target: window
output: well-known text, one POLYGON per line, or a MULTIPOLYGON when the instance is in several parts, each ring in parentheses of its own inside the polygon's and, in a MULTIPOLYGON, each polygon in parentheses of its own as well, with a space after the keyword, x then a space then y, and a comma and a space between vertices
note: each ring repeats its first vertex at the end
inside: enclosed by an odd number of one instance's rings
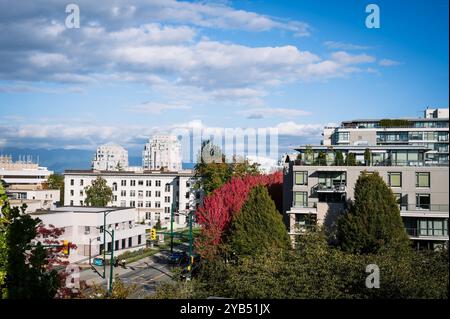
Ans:
POLYGON ((134 190, 130 190, 130 195, 131 197, 135 197, 135 191, 134 190))
POLYGON ((308 172, 304 171, 300 172, 295 172, 295 184, 298 185, 307 185, 308 177, 308 172))
POLYGON ((130 207, 135 207, 135 201, 130 201, 130 207))
POLYGON ((126 182, 128 181, 125 180, 121 180, 121 186, 125 186, 128 184, 126 182))
POLYGON ((157 187, 161 186, 161 181, 160 180, 156 180, 155 184, 156 184, 157 187))
POLYGON ((90 227, 89 226, 85 226, 84 229, 84 234, 87 234, 85 235, 90 234, 90 227))
POLYGON ((143 180, 139 180, 138 183, 139 186, 143 186, 143 180))
POLYGON ((131 180, 130 182, 130 186, 136 186, 136 181, 135 180, 131 180))
POLYGON ((70 190, 70 195, 73 196, 74 196, 74 190, 70 190))
POLYGON ((73 186, 74 184, 74 179, 71 179, 70 181, 70 185, 73 186))
POLYGON ((102 224, 99 228, 99 232, 102 233, 103 233, 104 228, 102 224))
POLYGON ((430 173, 428 172, 416 172, 416 187, 430 187, 430 173))
POLYGON ((416 194, 416 208, 418 209, 422 209, 429 210, 431 201, 430 198, 430 194, 416 194))
POLYGON ((138 245, 140 245, 142 240, 142 235, 138 235, 138 245))
POLYGON ((170 185, 168 182, 165 186, 165 192, 170 192, 170 185))
POLYGON ((80 186, 83 186, 84 182, 84 180, 82 179, 80 179, 80 186))
POLYGON ((146 197, 151 197, 151 191, 146 191, 146 197))
POLYGON ((115 243, 115 250, 119 250, 119 240, 116 240, 115 243))
POLYGON ((138 207, 143 207, 143 202, 142 201, 138 201, 138 207))
POLYGON ((155 191, 155 197, 161 197, 161 192, 159 191, 155 191))
POLYGON ((186 192, 185 197, 187 199, 189 199, 190 195, 190 193, 188 192, 186 192))
POLYGON ((129 237, 128 240, 128 247, 132 247, 132 237, 129 237))
POLYGON ((155 208, 160 208, 161 207, 161 203, 158 201, 156 201, 155 204, 155 208))
POLYGON ((166 214, 170 214, 170 208, 169 207, 165 207, 164 209, 166 214))
POLYGON ((188 203, 186 203, 185 208, 187 210, 191 209, 190 208, 190 204, 188 203))
POLYGON ((389 173, 388 174, 389 182, 389 186, 394 187, 401 187, 402 185, 402 173, 400 172, 391 172, 389 173))
POLYGON ((125 190, 121 190, 121 196, 126 196, 126 191, 125 190))
POLYGON ((165 203, 170 203, 170 196, 165 196, 165 203))
POLYGON ((111 252, 112 244, 110 241, 107 245, 107 251, 110 252, 111 252))
POLYGON ((146 186, 151 186, 151 180, 147 180, 146 182, 146 186))
POLYGON ((80 190, 79 194, 81 195, 79 196, 83 196, 83 190, 80 190))
POLYGON ((143 192, 144 191, 140 190, 138 192, 138 197, 141 198, 143 197, 143 192))
POLYGON ((150 201, 146 201, 145 203, 145 207, 149 207, 147 208, 151 207, 151 202, 150 201))
POLYGON ((112 185, 112 189, 113 191, 117 191, 117 184, 115 181, 112 185))
POLYGON ((294 207, 307 207, 308 201, 308 193, 306 192, 294 192, 294 207))
POLYGON ((123 201, 123 199, 120 203, 120 207, 126 207, 126 201, 123 201))
POLYGON ((122 244, 121 242, 122 246, 122 249, 126 248, 126 239, 122 239, 122 244))

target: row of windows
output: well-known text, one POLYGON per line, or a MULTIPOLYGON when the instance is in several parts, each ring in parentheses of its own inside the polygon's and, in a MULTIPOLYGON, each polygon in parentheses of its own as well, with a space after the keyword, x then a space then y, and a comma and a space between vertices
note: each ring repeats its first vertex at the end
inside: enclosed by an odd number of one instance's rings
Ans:
MULTIPOLYGON (((430 186, 430 172, 416 172, 416 184, 415 182, 416 187, 420 187, 429 188, 430 186)), ((402 187, 402 172, 388 172, 388 185, 392 187, 402 187)), ((295 171, 295 185, 308 185, 308 171, 295 171)), ((345 176, 343 179, 341 176, 341 181, 345 182, 345 176)), ((321 182, 321 178, 319 177, 319 183, 321 182)), ((327 178, 322 178, 326 182, 327 178)))
MULTIPOLYGON (((416 193, 416 198, 415 209, 428 210, 432 209, 431 200, 431 194, 416 193)), ((304 191, 295 191, 294 194, 294 204, 293 202, 294 207, 308 207, 308 192, 304 191)), ((341 198, 339 198, 335 195, 343 196, 340 194, 328 194, 335 196, 330 196, 326 199, 319 198, 319 202, 342 202, 341 198)), ((404 201, 404 198, 401 193, 394 193, 398 204, 401 206, 408 205, 408 203, 404 201)), ((433 206, 438 206, 437 204, 433 206)))
MULTIPOLYGON (((132 243, 132 237, 129 237, 128 240, 128 247, 126 244, 126 238, 122 239, 121 242, 121 246, 119 249, 119 240, 116 240, 114 244, 114 250, 116 250, 128 248, 133 246, 132 243)), ((141 245, 142 243, 142 235, 138 235, 137 238, 137 245, 141 245)), ((112 242, 108 242, 107 245, 107 251, 110 252, 112 248, 112 242)), ((104 248, 104 244, 100 244, 100 253, 102 253, 104 248)))
MULTIPOLYGON (((144 180, 130 180, 130 186, 136 186, 136 181, 138 186, 143 186, 144 184, 144 180)), ((145 180, 145 185, 149 187, 152 186, 152 180, 145 180)), ((156 180, 155 182, 155 186, 160 187, 161 185, 161 180, 156 180)), ((121 186, 127 186, 127 180, 121 180, 121 186)), ((165 188, 166 191, 170 191, 170 183, 166 183, 165 188)), ((84 186, 84 180, 80 178, 79 183, 80 186, 84 186)), ((75 185, 75 181, 76 180, 72 179, 70 181, 70 185, 73 186, 75 185)), ((192 184, 188 181, 186 181, 186 187, 190 187, 191 185, 192 184)), ((117 191, 117 183, 113 182, 113 188, 115 187, 117 191)), ((177 181, 177 186, 179 186, 179 181, 177 181)), ((39 178, 44 178, 43 176, 39 178)))

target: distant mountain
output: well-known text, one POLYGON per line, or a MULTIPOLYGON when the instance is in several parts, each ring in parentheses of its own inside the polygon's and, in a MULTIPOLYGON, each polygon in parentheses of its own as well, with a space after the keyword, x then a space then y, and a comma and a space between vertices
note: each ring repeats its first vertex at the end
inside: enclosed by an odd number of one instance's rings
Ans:
MULTIPOLYGON (((62 173, 67 169, 90 169, 94 151, 87 150, 65 149, 53 149, 49 150, 45 149, 27 149, 7 147, 8 148, 0 148, 0 155, 11 155, 14 160, 18 160, 20 156, 31 156, 34 163, 39 160, 39 165, 44 166, 57 173, 62 173)), ((129 166, 141 166, 142 162, 141 156, 137 155, 129 155, 129 166)), ((194 164, 192 163, 183 163, 183 168, 188 169, 193 168, 194 164)))

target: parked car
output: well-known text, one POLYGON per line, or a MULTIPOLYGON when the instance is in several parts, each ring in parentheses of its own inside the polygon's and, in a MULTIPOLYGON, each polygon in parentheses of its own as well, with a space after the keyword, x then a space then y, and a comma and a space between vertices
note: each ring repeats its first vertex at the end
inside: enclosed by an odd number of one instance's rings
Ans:
POLYGON ((169 258, 169 263, 172 264, 180 264, 188 261, 188 254, 185 253, 187 252, 173 252, 169 258))

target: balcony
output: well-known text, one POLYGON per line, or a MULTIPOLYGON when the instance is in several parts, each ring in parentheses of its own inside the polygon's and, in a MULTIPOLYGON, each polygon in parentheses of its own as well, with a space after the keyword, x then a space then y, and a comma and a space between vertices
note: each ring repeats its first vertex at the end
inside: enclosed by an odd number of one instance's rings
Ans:
POLYGON ((440 229, 431 229, 427 228, 423 229, 415 228, 405 228, 405 229, 407 233, 411 238, 418 239, 431 240, 429 239, 436 240, 448 240, 448 233, 446 230, 440 229))
POLYGON ((319 183, 312 187, 312 192, 321 193, 345 193, 346 191, 346 185, 343 183, 339 183, 337 184, 327 185, 319 183))
POLYGON ((449 204, 399 204, 401 217, 429 217, 444 218, 448 218, 449 214, 449 204))

